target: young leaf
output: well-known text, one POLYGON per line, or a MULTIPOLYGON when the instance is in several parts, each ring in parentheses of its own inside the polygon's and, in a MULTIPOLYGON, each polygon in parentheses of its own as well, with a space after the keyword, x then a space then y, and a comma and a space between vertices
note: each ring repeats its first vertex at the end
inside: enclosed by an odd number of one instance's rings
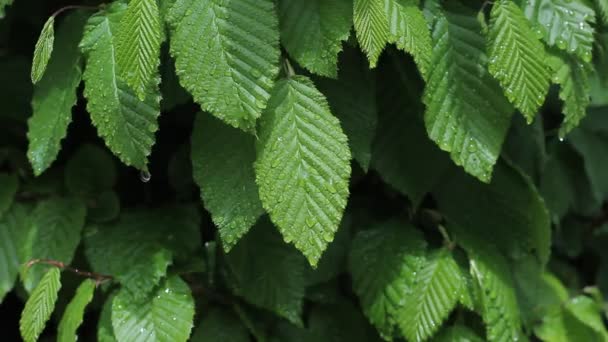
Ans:
POLYGON ((481 32, 481 28, 475 17, 475 13, 456 1, 444 3, 446 7, 437 20, 433 32, 434 45, 431 65, 435 66, 429 72, 422 102, 426 104, 425 122, 428 135, 443 150, 449 152, 455 163, 464 167, 467 172, 485 182, 490 182, 493 167, 499 155, 501 147, 508 130, 513 110, 504 97, 499 86, 486 71, 487 58, 485 54, 485 39, 481 32))
POLYGON ((20 329, 21 335, 25 342, 35 342, 43 331, 47 321, 49 320, 54 309, 58 293, 61 287, 60 276, 60 269, 52 267, 46 272, 39 283, 31 294, 26 303, 20 319, 20 329))
POLYGON ((367 53, 371 68, 376 66, 379 57, 387 43, 395 43, 398 48, 412 54, 423 76, 426 76, 431 58, 432 42, 428 26, 422 12, 418 7, 418 1, 412 0, 355 0, 354 9, 354 20, 357 37, 362 48, 367 53))
POLYGON ((489 33, 488 54, 490 59, 489 68, 490 73, 499 81, 508 99, 526 118, 529 124, 533 120, 538 110, 543 103, 549 88, 550 75, 545 62, 546 55, 543 45, 538 39, 519 7, 510 0, 499 0, 492 7, 489 33))
POLYGON ((95 281, 88 279, 81 283, 81 284, 77 289, 75 295, 66 308, 58 327, 58 335, 57 340, 60 342, 70 342, 77 341, 77 331, 83 320, 86 307, 92 300, 96 286, 95 281))
POLYGON ((586 62, 591 62, 594 37, 595 11, 583 1, 557 0, 533 0, 529 1, 522 1, 523 10, 527 18, 533 23, 533 27, 544 39, 549 45, 554 46, 577 56, 586 62))
POLYGON ((15 174, 10 174, 0 173, 0 218, 2 218, 6 212, 10 209, 18 189, 18 179, 15 174))
POLYGON ((47 169, 56 158, 61 146, 61 142, 66 136, 68 126, 72 119, 72 109, 77 101, 77 88, 81 81, 81 55, 78 47, 87 17, 82 13, 76 12, 67 16, 58 29, 56 43, 57 47, 51 57, 44 77, 37 83, 32 100, 32 107, 33 113, 28 122, 28 139, 29 143, 27 156, 32 166, 35 175, 40 175, 47 169))
POLYGON ((608 0, 596 0, 595 2, 601 13, 604 23, 608 22, 608 0))
POLYGON ((210 1, 177 0, 169 13, 167 20, 172 27, 171 44, 171 53, 176 61, 176 69, 181 83, 193 96, 195 101, 200 104, 204 110, 210 112, 230 125, 250 132, 254 131, 256 119, 260 116, 267 103, 278 72, 279 48, 279 37, 278 22, 272 0, 235 0, 226 2, 210 1))
POLYGON ((229 266, 231 279, 230 283, 236 293, 252 304, 271 311, 295 324, 301 325, 302 308, 306 285, 305 278, 307 267, 305 259, 291 246, 285 244, 268 219, 264 218, 238 243, 226 257, 229 266))
POLYGON ((54 40, 54 23, 55 17, 51 16, 46 20, 35 47, 32 64, 31 77, 32 83, 36 84, 41 79, 44 74, 53 50, 54 40))
POLYGON ((120 24, 120 29, 116 37, 116 66, 120 76, 135 93, 140 100, 144 101, 150 84, 158 83, 157 78, 158 69, 160 64, 161 28, 160 15, 157 0, 131 0, 120 24))
POLYGON ((281 42, 291 57, 304 67, 313 73, 334 78, 337 77, 338 54, 342 51, 342 43, 348 39, 352 25, 352 0, 309 0, 305 1, 295 0, 280 0, 278 8, 280 18, 281 42))
MULTIPOLYGON (((54 197, 46 200, 40 201, 34 210, 31 214, 31 221, 33 232, 33 239, 29 250, 28 259, 49 259, 65 263, 70 264, 81 239, 81 232, 84 226, 86 214, 86 208, 83 202, 72 198, 66 198, 54 197)), ((37 264, 22 270, 22 277, 26 291, 31 291, 38 282, 42 275, 46 266, 37 264)))
POLYGON ((569 56, 563 56, 555 55, 550 57, 549 63, 554 73, 553 82, 560 85, 559 97, 563 102, 563 111, 565 117, 559 132, 560 137, 563 138, 573 129, 578 126, 579 122, 585 117, 587 108, 590 102, 589 91, 590 93, 590 83, 589 76, 591 72, 589 65, 580 63, 577 59, 569 56))
POLYGON ((158 129, 157 118, 160 113, 160 97, 158 87, 158 81, 151 82, 146 89, 145 101, 140 101, 119 75, 116 57, 121 54, 120 47, 115 45, 116 35, 119 29, 119 24, 124 15, 126 5, 122 2, 114 2, 111 6, 90 18, 85 29, 85 33, 80 45, 81 49, 87 56, 87 64, 83 76, 85 84, 84 94, 88 101, 87 108, 100 136, 105 140, 107 146, 127 165, 130 165, 147 172, 147 158, 155 141, 154 132, 158 129))
POLYGON ((320 90, 326 96, 332 111, 340 121, 347 136, 352 155, 364 171, 368 170, 372 154, 371 152, 372 142, 375 137, 378 113, 376 106, 376 90, 374 74, 368 70, 367 62, 362 54, 354 49, 348 47, 341 53, 339 76, 337 80, 326 78, 314 79, 320 90))
POLYGON ((238 241, 255 223, 264 212, 259 197, 253 166, 255 159, 255 141, 254 137, 227 125, 205 113, 199 113, 197 117, 192 135, 192 163, 194 179, 201 189, 201 197, 214 222, 218 229, 225 251, 229 251, 238 241))
POLYGON ((416 272, 423 266, 426 243, 420 233, 410 226, 404 225, 396 221, 389 221, 374 229, 359 232, 353 241, 350 254, 349 268, 353 279, 353 288, 359 299, 364 313, 375 327, 383 338, 388 339, 392 337, 398 322, 399 316, 405 305, 409 305, 413 303, 406 303, 401 299, 408 291, 412 291, 416 272))
POLYGON ((251 342, 247 328, 243 325, 237 316, 232 312, 226 309, 212 307, 210 311, 206 312, 198 325, 193 332, 191 341, 196 342, 211 342, 216 341, 239 342, 251 342))
POLYGON ((399 327, 409 341, 423 341, 433 336, 458 302, 461 293, 465 284, 458 265, 449 252, 444 250, 429 258, 423 267, 419 269, 414 279, 414 283, 410 290, 403 294, 405 304, 399 315, 399 327))
POLYGON ((312 265, 316 265, 328 243, 332 241, 341 220, 349 193, 348 186, 351 171, 350 164, 351 157, 346 138, 337 119, 331 113, 325 98, 307 77, 296 76, 277 83, 267 109, 261 121, 257 146, 258 157, 255 164, 256 180, 260 188, 260 196, 263 205, 287 242, 292 242, 308 259, 312 265))
POLYGON ((142 301, 136 300, 129 291, 120 290, 113 300, 112 309, 112 324, 117 340, 126 342, 137 341, 184 342, 188 340, 193 325, 194 313, 194 301, 189 287, 182 279, 176 276, 168 277, 155 292, 142 301))
POLYGON ((0 304, 5 296, 12 289, 22 263, 27 261, 23 259, 22 251, 27 243, 28 237, 31 230, 31 226, 28 221, 28 213, 24 206, 16 203, 9 211, 4 214, 0 220, 0 304))

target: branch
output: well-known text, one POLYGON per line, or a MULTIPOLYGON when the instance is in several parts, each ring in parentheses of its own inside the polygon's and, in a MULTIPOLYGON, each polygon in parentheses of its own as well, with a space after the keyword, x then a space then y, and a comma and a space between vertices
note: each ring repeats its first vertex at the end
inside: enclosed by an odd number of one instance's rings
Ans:
POLYGON ((97 286, 98 286, 107 281, 110 281, 114 279, 114 277, 110 275, 106 275, 93 272, 83 271, 72 267, 62 262, 56 260, 44 259, 33 259, 26 263, 26 267, 29 268, 36 264, 43 264, 53 266, 65 270, 69 271, 80 276, 86 277, 95 280, 97 286))

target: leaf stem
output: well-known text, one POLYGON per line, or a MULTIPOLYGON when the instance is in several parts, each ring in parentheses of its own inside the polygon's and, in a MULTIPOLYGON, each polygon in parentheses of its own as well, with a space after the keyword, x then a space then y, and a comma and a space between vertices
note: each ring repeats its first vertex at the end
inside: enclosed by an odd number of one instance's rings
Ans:
POLYGON ((456 246, 455 242, 451 239, 447 231, 443 225, 439 224, 437 227, 443 238, 448 248, 448 249, 453 250, 456 246))
POLYGON ((55 17, 64 12, 65 11, 73 9, 74 9, 95 10, 100 8, 99 6, 95 6, 77 5, 69 5, 59 9, 52 14, 51 17, 55 17))
POLYGON ((295 72, 288 58, 284 58, 284 65, 286 73, 288 78, 295 76, 295 72))
POLYGON ((110 275, 101 274, 93 272, 83 271, 72 267, 60 261, 47 259, 33 259, 26 263, 26 267, 29 268, 36 264, 44 264, 56 267, 65 270, 69 271, 75 274, 95 280, 97 286, 107 281, 110 281, 114 279, 114 277, 110 275))

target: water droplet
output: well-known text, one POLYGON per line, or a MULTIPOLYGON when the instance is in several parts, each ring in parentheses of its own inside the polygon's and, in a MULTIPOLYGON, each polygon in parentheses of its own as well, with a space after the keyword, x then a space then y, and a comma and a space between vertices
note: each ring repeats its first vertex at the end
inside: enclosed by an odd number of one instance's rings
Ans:
POLYGON ((146 171, 141 171, 140 174, 140 179, 143 183, 147 183, 151 180, 151 176, 150 172, 146 171))
POLYGON ((563 142, 565 140, 563 136, 562 138, 560 135, 559 140, 561 142, 563 142))

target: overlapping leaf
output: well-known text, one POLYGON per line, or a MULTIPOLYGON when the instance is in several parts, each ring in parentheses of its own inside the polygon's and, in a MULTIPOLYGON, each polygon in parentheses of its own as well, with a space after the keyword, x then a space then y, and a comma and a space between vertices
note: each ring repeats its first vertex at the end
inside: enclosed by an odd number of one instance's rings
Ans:
MULTIPOLYGON (((56 197, 39 202, 31 215, 31 226, 33 237, 27 255, 27 259, 49 259, 70 264, 81 239, 81 233, 85 223, 86 209, 83 202, 72 198, 64 198, 56 197)), ((24 268, 22 276, 26 290, 31 291, 38 282, 47 267, 43 265, 34 265, 28 269, 24 268)))
POLYGON ((16 204, 7 212, 5 212, 0 220, 0 304, 5 295, 12 289, 22 263, 25 262, 23 253, 28 240, 31 229, 28 219, 28 212, 24 206, 16 204))
POLYGON ((424 266, 417 271, 412 288, 404 296, 406 304, 399 314, 399 327, 409 341, 423 341, 433 336, 458 302, 465 285, 459 266, 448 251, 441 251, 429 258, 424 266))
POLYGON ((81 55, 77 45, 81 39, 86 18, 82 13, 77 12, 68 16, 58 29, 56 43, 57 47, 52 55, 44 77, 37 83, 32 100, 33 114, 28 121, 28 158, 36 175, 42 174, 56 158, 61 146, 61 142, 65 137, 72 118, 72 110, 77 100, 77 88, 81 81, 82 72, 81 67, 81 55))
POLYGON ((482 309, 481 315, 485 323, 488 341, 516 341, 523 338, 518 304, 515 292, 515 285, 512 279, 509 266, 506 260, 490 242, 481 240, 466 228, 461 226, 451 225, 452 229, 455 233, 457 243, 463 246, 467 252, 470 262, 470 272, 480 289, 482 309))
POLYGON ((431 58, 432 48, 431 36, 426 21, 422 12, 418 7, 418 2, 413 0, 385 0, 381 1, 371 0, 354 0, 354 23, 359 43, 368 56, 371 67, 375 67, 379 57, 387 43, 395 43, 398 48, 412 54, 422 75, 426 76, 431 58))
POLYGON ((87 109, 98 132, 112 152, 120 158, 125 164, 133 166, 141 170, 147 170, 147 158, 155 141, 154 134, 158 128, 157 118, 160 113, 160 97, 158 87, 158 80, 151 82, 145 90, 145 101, 140 101, 136 95, 127 85, 126 81, 120 77, 117 62, 117 56, 121 55, 120 49, 128 46, 116 46, 116 36, 127 7, 123 2, 114 2, 111 6, 90 18, 85 29, 85 33, 80 45, 81 49, 86 55, 86 66, 83 76, 85 84, 84 94, 87 99, 87 109))
POLYGON ((176 70, 182 84, 193 96, 195 101, 202 105, 203 109, 210 112, 230 125, 249 131, 254 131, 256 121, 266 106, 278 72, 279 44, 279 35, 278 22, 272 0, 243 0, 219 1, 177 0, 168 15, 167 20, 172 27, 171 42, 171 53, 175 58, 176 70))
POLYGON ((121 290, 113 300, 112 309, 112 324, 117 340, 126 342, 137 341, 184 342, 188 340, 193 325, 194 313, 194 301, 189 287, 182 279, 176 276, 168 277, 146 300, 140 301, 133 297, 130 292, 121 290))
POLYGON ((280 18, 281 38, 282 44, 291 56, 300 64, 312 72, 324 76, 337 77, 337 69, 338 55, 342 49, 342 42, 348 39, 352 25, 352 0, 311 0, 307 1, 295 0, 280 0, 278 8, 280 18))
POLYGON ((475 233, 478 238, 495 243, 505 255, 517 260, 529 255, 533 255, 540 266, 545 265, 549 258, 551 238, 551 228, 549 216, 543 200, 529 179, 511 166, 502 162, 497 165, 493 181, 489 184, 483 184, 466 175, 454 176, 434 192, 439 207, 442 213, 453 222, 475 233), (468 199, 463 202, 462 198, 468 199))
POLYGON ((372 154, 372 142, 376 134, 378 111, 376 107, 376 83, 374 78, 375 74, 369 71, 365 57, 353 48, 347 48, 341 53, 339 76, 337 80, 321 78, 315 81, 321 91, 327 98, 332 111, 340 121, 345 133, 348 137, 350 149, 354 158, 364 170, 368 170, 372 154))
POLYGON ((192 136, 192 156, 193 176, 201 191, 201 197, 205 205, 218 229, 225 250, 229 251, 238 241, 255 223, 264 212, 259 197, 253 166, 256 157, 254 137, 227 125, 205 113, 200 113, 196 120, 192 136))
POLYGON ((467 172, 488 183, 491 178, 492 168, 498 157, 510 123, 512 109, 503 95, 499 86, 486 71, 487 59, 485 52, 485 39, 473 12, 455 1, 444 4, 446 8, 437 20, 433 33, 434 44, 432 59, 433 68, 430 70, 423 98, 426 105, 425 122, 429 137, 438 144, 441 149, 448 151, 456 164, 463 166, 467 172))
POLYGON ((563 112, 565 117, 559 132, 560 137, 562 138, 578 125, 581 120, 585 117, 587 108, 590 102, 589 94, 590 88, 590 82, 589 78, 590 70, 589 66, 580 62, 575 58, 568 56, 553 55, 550 59, 549 63, 554 73, 553 82, 560 85, 559 97, 563 102, 563 112))
POLYGON ((499 0, 492 7, 489 34, 489 71, 500 83, 509 101, 514 104, 517 109, 524 114, 529 123, 533 120, 538 110, 543 103, 549 88, 550 75, 545 62, 546 55, 543 44, 539 41, 519 7, 510 0, 499 0))
POLYGON ((66 308, 58 327, 58 342, 68 342, 77 341, 77 336, 76 332, 83 321, 86 306, 92 301, 96 285, 94 280, 88 279, 83 281, 76 291, 75 295, 66 308))
POLYGON ((410 226, 404 226, 394 220, 383 224, 379 227, 358 233, 352 244, 350 256, 349 267, 353 280, 353 289, 358 296, 364 313, 384 338, 390 339, 394 333, 405 305, 413 305, 413 303, 405 303, 402 298, 415 287, 414 280, 416 274, 424 264, 425 242, 421 235, 410 226))
POLYGON ((231 271, 231 285, 237 294, 241 296, 254 305, 270 310, 296 324, 302 324, 301 315, 306 283, 305 278, 307 267, 305 259, 291 246, 284 243, 268 219, 262 219, 232 250, 227 256, 227 261, 231 271))
POLYGON ((325 97, 319 92, 308 78, 300 75, 280 81, 276 86, 268 107, 261 121, 257 146, 258 157, 255 164, 256 180, 260 188, 260 197, 266 210, 286 241, 291 242, 306 256, 312 265, 316 265, 328 243, 332 241, 341 220, 349 193, 348 186, 351 171, 350 164, 351 157, 346 138, 337 119, 331 113, 325 97))
POLYGON ((156 86, 158 69, 160 64, 161 26, 161 20, 157 0, 131 0, 120 24, 120 29, 116 37, 116 65, 118 74, 134 91, 140 100, 144 101, 150 86, 156 86))
POLYGON ((594 37, 595 11, 585 1, 555 0, 533 0, 529 1, 522 1, 523 10, 526 16, 534 26, 534 28, 543 38, 550 45, 576 55, 583 60, 587 62, 591 62, 594 37))
POLYGON ((15 174, 10 174, 0 173, 0 217, 1 219, 4 215, 10 208, 13 202, 18 189, 19 183, 18 179, 15 174))
POLYGON ((227 341, 232 342, 249 342, 250 340, 249 334, 245 326, 242 324, 237 316, 229 310, 220 308, 210 308, 212 309, 205 314, 193 333, 191 341, 197 342, 227 341))
POLYGON ((20 326, 21 335, 25 342, 33 342, 37 341, 53 311, 57 300, 58 293, 61 287, 60 276, 60 270, 57 268, 50 268, 44 275, 28 299, 21 315, 20 326))

